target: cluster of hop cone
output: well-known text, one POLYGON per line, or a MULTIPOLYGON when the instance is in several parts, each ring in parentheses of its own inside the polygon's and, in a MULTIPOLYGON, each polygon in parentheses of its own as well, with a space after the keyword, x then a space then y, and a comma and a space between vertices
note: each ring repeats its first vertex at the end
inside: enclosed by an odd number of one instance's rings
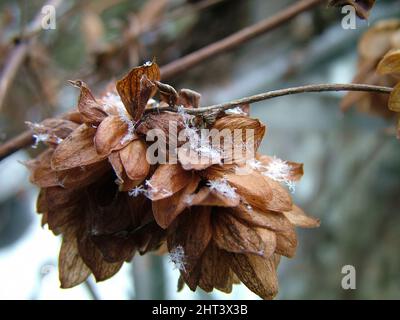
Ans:
POLYGON ((40 188, 36 210, 42 214, 42 222, 56 235, 61 235, 62 241, 59 257, 59 275, 62 288, 70 288, 83 282, 92 273, 98 282, 107 279, 118 272, 124 262, 130 262, 135 254, 168 254, 180 272, 179 289, 186 285, 193 291, 198 287, 208 292, 216 289, 229 293, 233 284, 242 283, 263 299, 272 299, 278 293, 277 269, 281 256, 294 257, 297 245, 295 227, 317 227, 320 221, 307 215, 291 201, 290 188, 303 174, 303 164, 285 161, 255 152, 253 159, 231 156, 227 159, 221 151, 216 158, 214 152, 206 152, 188 144, 176 146, 177 161, 158 164, 150 164, 146 155, 150 144, 145 135, 151 130, 156 129, 169 134, 170 123, 174 122, 178 130, 188 130, 191 136, 198 134, 199 128, 254 130, 253 148, 257 151, 265 132, 265 126, 258 120, 248 116, 248 106, 237 106, 235 110, 219 111, 210 116, 192 115, 186 111, 199 107, 200 94, 186 88, 178 91, 160 81, 159 67, 153 62, 133 69, 123 78, 96 97, 82 81, 72 81, 81 90, 77 109, 58 118, 47 119, 38 124, 31 124, 36 139, 44 142, 47 148, 38 156, 26 163, 31 172, 31 182, 40 188), (210 161, 198 163, 186 152, 188 148, 195 153, 204 152, 203 156, 210 155, 210 161))

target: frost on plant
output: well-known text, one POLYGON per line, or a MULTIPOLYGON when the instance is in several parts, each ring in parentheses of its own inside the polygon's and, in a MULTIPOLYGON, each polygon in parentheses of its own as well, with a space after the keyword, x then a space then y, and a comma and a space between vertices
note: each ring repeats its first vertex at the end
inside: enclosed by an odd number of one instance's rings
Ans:
POLYGON ((185 272, 186 271, 186 267, 185 254, 183 247, 180 245, 177 246, 169 252, 169 255, 170 261, 174 263, 177 269, 178 269, 185 272))
POLYGON ((290 177, 291 168, 289 164, 285 161, 274 156, 271 160, 265 167, 265 171, 262 172, 262 174, 278 182, 280 182, 285 183, 290 190, 290 191, 294 193, 295 189, 295 183, 289 179, 290 177))
POLYGON ((213 180, 209 180, 207 184, 210 189, 215 191, 221 194, 230 199, 236 199, 237 196, 236 189, 229 184, 226 178, 221 178, 223 179, 213 180))
POLYGON ((137 186, 133 188, 133 189, 128 192, 129 196, 136 197, 142 194, 146 195, 147 194, 147 190, 145 189, 143 185, 139 185, 141 186, 137 186))
POLYGON ((242 108, 237 106, 237 107, 232 108, 225 111, 225 113, 229 114, 242 115, 246 115, 246 114, 242 109, 242 108))

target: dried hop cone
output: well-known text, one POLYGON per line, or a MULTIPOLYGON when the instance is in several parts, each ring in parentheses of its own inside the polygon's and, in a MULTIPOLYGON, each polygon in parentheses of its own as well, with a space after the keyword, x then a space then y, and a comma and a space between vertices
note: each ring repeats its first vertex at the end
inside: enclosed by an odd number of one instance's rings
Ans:
POLYGON ((46 143, 47 149, 35 159, 28 162, 32 182, 40 187, 36 210, 43 215, 42 221, 57 235, 61 234, 63 240, 59 257, 59 273, 62 288, 69 288, 83 282, 92 272, 97 281, 105 280, 117 273, 124 261, 130 261, 136 252, 143 254, 152 251, 168 254, 181 273, 179 288, 186 284, 193 290, 199 287, 208 292, 215 288, 230 293, 233 284, 242 282, 251 290, 264 299, 274 298, 278 290, 276 270, 281 256, 293 257, 297 244, 295 227, 317 227, 320 221, 306 215, 301 209, 293 204, 289 192, 303 174, 303 165, 256 153, 265 132, 265 126, 259 121, 248 116, 248 106, 239 106, 226 111, 203 115, 195 112, 199 105, 200 94, 187 89, 177 90, 160 82, 160 73, 156 63, 147 63, 134 69, 114 86, 109 86, 103 95, 96 98, 82 81, 71 81, 81 90, 77 110, 59 119, 48 119, 39 124, 30 124, 36 139, 46 143), (158 93, 160 102, 152 98, 158 93))
MULTIPOLYGON (((399 73, 390 72, 377 72, 379 62, 390 52, 395 51, 400 49, 400 20, 385 20, 379 22, 373 26, 362 36, 358 46, 359 55, 358 70, 353 80, 354 83, 363 83, 373 85, 378 85, 392 87, 398 83, 399 79, 399 73)), ((379 93, 369 92, 349 92, 344 98, 341 104, 341 108, 345 111, 354 105, 361 111, 367 113, 376 114, 387 118, 391 118, 395 115, 393 111, 387 108, 388 104, 388 97, 379 93)))

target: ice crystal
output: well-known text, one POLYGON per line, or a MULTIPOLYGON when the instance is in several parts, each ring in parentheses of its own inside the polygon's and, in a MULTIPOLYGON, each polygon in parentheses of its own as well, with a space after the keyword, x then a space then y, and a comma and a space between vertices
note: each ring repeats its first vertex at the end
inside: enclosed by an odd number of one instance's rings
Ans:
POLYGON ((285 161, 276 157, 273 157, 269 163, 265 166, 265 171, 262 172, 262 174, 278 182, 282 182, 286 184, 290 191, 293 193, 295 192, 295 184, 294 182, 290 180, 290 176, 291 168, 289 164, 285 161))
POLYGON ((236 188, 232 187, 229 183, 226 178, 222 178, 222 179, 213 180, 209 180, 207 184, 207 186, 211 189, 209 190, 214 190, 221 194, 230 199, 235 199, 237 196, 236 192, 236 188))
POLYGON ((241 107, 236 106, 236 107, 226 110, 225 113, 229 114, 242 115, 246 115, 246 114, 242 109, 241 107))
POLYGON ((170 251, 169 256, 171 262, 173 262, 178 269, 185 272, 186 271, 186 267, 185 254, 183 247, 180 245, 179 245, 174 248, 174 249, 170 251))

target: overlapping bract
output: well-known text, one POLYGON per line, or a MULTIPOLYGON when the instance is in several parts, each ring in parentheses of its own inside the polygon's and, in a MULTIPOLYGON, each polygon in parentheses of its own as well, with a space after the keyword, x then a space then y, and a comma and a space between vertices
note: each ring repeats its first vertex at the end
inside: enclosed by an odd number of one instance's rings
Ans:
POLYGON ((397 135, 400 139, 400 87, 399 83, 400 77, 400 20, 391 19, 378 22, 363 35, 359 43, 359 62, 358 71, 353 80, 354 83, 361 83, 391 87, 395 87, 393 93, 389 96, 375 92, 349 92, 343 100, 341 106, 343 110, 349 109, 352 105, 356 105, 359 111, 380 115, 386 118, 391 118, 395 117, 397 122, 397 135))
MULTIPOLYGON (((136 252, 143 254, 149 251, 167 252, 181 272, 180 288, 185 282, 193 291, 198 287, 208 291, 215 289, 230 292, 233 284, 241 282, 261 297, 267 299, 274 297, 278 290, 276 271, 281 256, 293 257, 297 244, 295 227, 314 227, 319 225, 319 221, 308 216, 292 202, 289 192, 283 185, 291 187, 303 174, 303 165, 258 154, 252 158, 235 154, 226 155, 225 150, 211 150, 191 143, 179 144, 176 151, 178 161, 174 163, 150 164, 146 155, 149 145, 144 136, 153 128, 166 133, 166 143, 170 144, 169 123, 174 122, 179 132, 186 129, 188 139, 198 134, 198 125, 207 126, 218 131, 225 129, 237 134, 236 129, 251 129, 254 133, 251 139, 239 133, 245 140, 242 147, 246 149, 250 144, 256 151, 265 133, 265 127, 260 121, 251 118, 244 112, 232 115, 218 114, 214 123, 206 123, 201 118, 188 116, 182 108, 198 108, 199 94, 183 89, 178 92, 159 82, 159 72, 156 63, 149 63, 134 69, 114 87, 110 87, 97 99, 82 81, 72 81, 81 91, 77 110, 60 119, 48 119, 33 128, 44 137, 48 147, 41 155, 27 163, 31 171, 31 181, 41 188, 36 207, 43 216, 43 222, 56 234, 61 234, 63 239, 59 260, 59 271, 62 288, 72 287, 84 281, 92 272, 99 282, 113 276, 125 261, 130 261, 136 252), (146 113, 146 108, 177 105, 179 112, 146 113), (193 153, 211 161, 198 163, 194 161, 193 153), (161 103, 152 99, 157 90, 160 90, 161 103)), ((233 147, 233 141, 225 147, 233 147)))

